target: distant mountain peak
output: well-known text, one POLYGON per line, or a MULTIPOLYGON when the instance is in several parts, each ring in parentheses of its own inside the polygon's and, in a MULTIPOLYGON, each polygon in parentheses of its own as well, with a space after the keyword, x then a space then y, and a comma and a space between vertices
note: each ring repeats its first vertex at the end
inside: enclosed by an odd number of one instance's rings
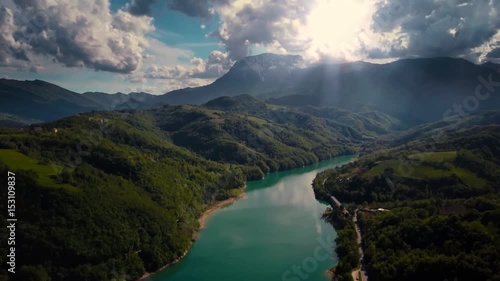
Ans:
POLYGON ((265 70, 279 68, 291 68, 295 67, 302 62, 302 57, 298 55, 283 55, 268 53, 264 53, 258 55, 246 57, 236 62, 233 68, 244 68, 248 67, 252 68, 256 70, 265 70))
POLYGON ((274 53, 263 53, 261 54, 248 56, 242 59, 243 60, 282 60, 297 59, 301 59, 303 58, 299 55, 276 54, 274 53))
POLYGON ((274 73, 290 73, 294 69, 298 68, 302 62, 302 57, 298 55, 284 55, 268 53, 264 53, 258 55, 246 57, 236 62, 233 66, 229 72, 236 72, 245 73, 245 75, 249 73, 254 73, 258 75, 262 81, 268 80, 267 78, 274 73))

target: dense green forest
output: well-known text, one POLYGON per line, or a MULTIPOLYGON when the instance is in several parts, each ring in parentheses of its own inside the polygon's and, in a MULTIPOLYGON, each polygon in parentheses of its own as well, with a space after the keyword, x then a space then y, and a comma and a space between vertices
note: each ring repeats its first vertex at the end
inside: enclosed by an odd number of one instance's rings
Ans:
MULTIPOLYGON (((17 235, 18 268, 14 279, 19 281, 106 280, 130 279, 155 270, 179 258, 189 248, 198 225, 197 218, 211 203, 241 194, 246 180, 261 179, 265 173, 299 167, 339 155, 354 153, 359 146, 362 134, 355 128, 284 107, 263 108, 259 114, 190 106, 165 106, 154 109, 137 111, 99 112, 87 113, 25 129, 0 129, 0 174, 5 175, 10 171, 16 173, 17 235), (283 116, 296 121, 290 122, 278 122, 283 116)), ((6 263, 6 247, 0 248, 0 262, 6 263)), ((1 193, 0 207, 5 210, 6 193, 1 193)), ((1 176, 0 185, 7 186, 7 177, 1 176)), ((1 270, 0 280, 7 280, 6 271, 1 270)), ((6 213, 2 213, 0 217, 4 222, 6 213)))
MULTIPOLYGON (((359 209, 358 217, 363 239, 364 259, 370 281, 411 280, 500 280, 500 200, 498 183, 500 179, 500 127, 498 123, 498 113, 486 112, 459 120, 455 119, 422 126, 395 136, 390 143, 395 146, 389 149, 380 149, 341 168, 328 170, 318 174, 313 184, 316 198, 327 199, 331 194, 346 205, 349 210, 359 209)), ((347 253, 339 253, 340 261, 339 266, 349 261, 347 253)), ((355 254, 356 248, 351 248, 351 255, 355 254)))
POLYGON ((337 232, 337 238, 335 239, 336 245, 335 251, 339 259, 338 264, 331 270, 337 281, 348 281, 352 280, 351 272, 355 269, 359 267, 359 255, 357 241, 357 237, 353 221, 345 214, 343 208, 333 207, 335 208, 328 208, 323 215, 324 219, 332 224, 335 228, 337 232))

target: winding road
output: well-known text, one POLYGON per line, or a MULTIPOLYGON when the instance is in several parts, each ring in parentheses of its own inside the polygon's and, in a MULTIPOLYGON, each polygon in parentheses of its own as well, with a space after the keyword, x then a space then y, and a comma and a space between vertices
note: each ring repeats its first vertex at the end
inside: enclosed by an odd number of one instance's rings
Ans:
MULTIPOLYGON (((360 259, 359 258, 360 269, 353 271, 353 279, 356 281, 364 281, 368 281, 368 278, 366 270, 364 263, 364 252, 362 246, 362 237, 360 229, 358 223, 357 214, 358 216, 358 209, 354 210, 354 215, 352 219, 354 223, 357 236, 357 242, 360 259), (361 278, 361 280, 359 280, 358 276, 358 272, 360 272, 361 278)), ((335 203, 336 206, 340 208, 341 207, 341 203, 338 199, 333 196, 330 196, 331 200, 335 203)), ((344 208, 344 213, 349 214, 349 212, 345 209, 344 208)))
MULTIPOLYGON (((358 213, 358 209, 357 208, 354 212, 353 220, 355 227, 355 229, 357 236, 358 251, 359 251, 360 258, 359 262, 360 266, 359 272, 360 270, 361 280, 359 281, 366 281, 369 279, 368 278, 366 270, 364 263, 364 252, 362 246, 362 238, 360 229, 358 223, 357 217, 358 213)), ((357 275, 354 279, 354 280, 358 280, 357 275)))

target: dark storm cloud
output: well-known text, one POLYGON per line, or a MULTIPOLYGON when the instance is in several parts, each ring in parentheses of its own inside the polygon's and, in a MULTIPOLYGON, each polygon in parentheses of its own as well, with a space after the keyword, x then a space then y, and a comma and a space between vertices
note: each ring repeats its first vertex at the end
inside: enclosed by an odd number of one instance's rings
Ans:
POLYGON ((500 27, 500 8, 499 1, 481 0, 466 1, 462 0, 445 0, 441 1, 427 0, 391 0, 379 5, 377 10, 373 16, 372 29, 376 32, 395 32, 403 39, 407 46, 396 40, 389 41, 386 46, 382 46, 384 51, 375 49, 369 51, 369 57, 401 57, 414 55, 419 56, 456 56, 468 54, 472 49, 479 47, 491 40, 500 27))

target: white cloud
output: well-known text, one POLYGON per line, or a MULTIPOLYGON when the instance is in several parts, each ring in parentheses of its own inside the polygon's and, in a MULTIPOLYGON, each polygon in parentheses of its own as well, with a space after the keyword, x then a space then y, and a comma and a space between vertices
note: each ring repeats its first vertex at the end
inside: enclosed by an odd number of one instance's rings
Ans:
POLYGON ((148 55, 148 59, 144 62, 146 65, 150 64, 167 65, 178 64, 181 60, 187 61, 195 55, 192 51, 171 46, 164 43, 158 39, 151 37, 147 38, 148 46, 144 52, 148 55))
POLYGON ((215 9, 221 20, 220 28, 211 35, 221 39, 231 59, 240 59, 248 55, 254 50, 258 50, 284 54, 300 54, 308 61, 312 61, 332 57, 345 57, 352 60, 361 58, 360 50, 362 46, 356 38, 361 29, 370 29, 371 17, 375 11, 375 0, 302 0, 284 1, 262 0, 237 0, 228 5, 218 5, 215 9))
POLYGON ((500 10, 500 2, 487 0, 473 0, 466 3, 464 1, 452 0, 435 1, 431 0, 390 0, 379 4, 373 17, 372 28, 377 32, 385 32, 395 35, 391 38, 387 37, 382 44, 372 46, 372 48, 367 50, 368 55, 377 57, 434 56, 461 56, 466 57, 474 53, 479 47, 492 40, 500 27, 500 18, 497 14, 500 10))
POLYGON ((105 0, 73 1, 57 0, 18 0, 15 9, 1 7, 0 31, 3 48, 2 57, 3 63, 12 66, 21 65, 26 69, 35 66, 37 61, 45 57, 56 63, 62 64, 68 67, 83 67, 106 71, 122 73, 131 73, 140 66, 142 59, 142 53, 148 44, 144 35, 155 30, 151 17, 134 17, 121 10, 114 14, 110 12, 109 2, 105 0))
MULTIPOLYGON (((412 56, 458 56, 470 54, 472 50, 490 41, 499 28, 500 22, 500 2, 488 0, 472 0, 467 2, 455 0, 302 0, 283 1, 263 0, 235 0, 218 4, 214 2, 212 9, 220 18, 219 28, 211 34, 222 42, 231 59, 240 59, 248 55, 255 49, 282 53, 301 54, 308 60, 324 59, 330 57, 348 60, 394 58, 412 56)), ((500 52, 497 47, 498 51, 490 52, 489 58, 500 52)))
POLYGON ((210 79, 212 81, 226 73, 232 65, 234 63, 228 57, 228 53, 221 52, 216 50, 210 54, 207 60, 201 59, 203 58, 193 57, 188 65, 170 65, 152 64, 146 68, 143 73, 137 74, 145 79, 180 79, 197 78, 206 81, 206 79, 210 79))

